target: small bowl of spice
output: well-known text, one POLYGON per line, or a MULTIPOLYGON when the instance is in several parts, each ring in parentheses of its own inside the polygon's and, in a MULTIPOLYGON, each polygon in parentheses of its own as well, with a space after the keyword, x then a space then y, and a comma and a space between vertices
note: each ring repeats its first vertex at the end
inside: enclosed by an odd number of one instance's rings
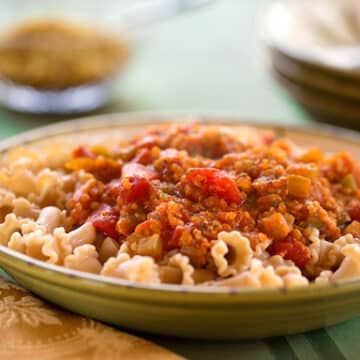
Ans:
POLYGON ((103 105, 108 99, 117 77, 129 59, 130 49, 127 39, 120 34, 90 23, 59 16, 34 17, 16 22, 1 31, 0 40, 0 103, 4 106, 14 110, 33 113, 56 113, 61 114, 91 111, 103 105))

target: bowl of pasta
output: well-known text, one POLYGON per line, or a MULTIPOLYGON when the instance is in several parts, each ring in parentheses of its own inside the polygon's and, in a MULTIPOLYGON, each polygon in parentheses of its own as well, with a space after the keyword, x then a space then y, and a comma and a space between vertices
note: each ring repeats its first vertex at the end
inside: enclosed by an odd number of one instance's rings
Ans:
POLYGON ((0 144, 0 266, 20 284, 37 295, 72 311, 121 327, 164 335, 197 338, 257 338, 301 332, 341 322, 360 314, 360 162, 360 137, 354 133, 330 127, 301 128, 255 123, 247 124, 238 117, 201 116, 193 117, 165 114, 132 113, 88 118, 49 126, 21 134, 0 144))

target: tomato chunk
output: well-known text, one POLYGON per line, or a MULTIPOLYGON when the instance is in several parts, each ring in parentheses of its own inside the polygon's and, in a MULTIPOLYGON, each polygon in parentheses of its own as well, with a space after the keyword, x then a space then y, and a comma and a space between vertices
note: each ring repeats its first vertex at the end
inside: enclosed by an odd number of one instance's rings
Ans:
POLYGON ((122 200, 126 203, 133 202, 137 202, 148 198, 151 190, 151 186, 148 180, 144 178, 140 177, 130 177, 132 178, 127 178, 122 181, 121 185, 120 196, 122 200))
POLYGON ((102 233, 106 236, 108 236, 114 239, 118 239, 118 234, 116 230, 116 226, 119 216, 118 212, 117 212, 116 208, 109 206, 111 205, 103 204, 88 217, 87 221, 92 223, 96 230, 102 233))
POLYGON ((82 157, 94 159, 96 158, 96 155, 89 147, 85 146, 80 146, 73 150, 72 155, 73 158, 77 158, 82 157))
POLYGON ((145 165, 151 162, 151 157, 152 155, 150 150, 146 148, 142 148, 137 154, 131 161, 132 163, 136 163, 145 165))
POLYGON ((292 241, 275 241, 270 250, 272 255, 280 255, 286 259, 291 260, 300 268, 304 267, 307 262, 309 261, 310 257, 310 250, 302 242, 298 240, 292 241))
POLYGON ((206 195, 210 195, 212 194, 216 195, 230 203, 234 203, 239 204, 243 201, 243 197, 237 186, 237 185, 233 178, 232 178, 223 171, 218 169, 212 168, 193 168, 186 174, 186 181, 191 184, 199 188, 199 191, 206 195))
POLYGON ((135 163, 128 163, 123 166, 122 174, 119 191, 119 195, 122 201, 126 203, 132 202, 136 202, 141 201, 148 198, 150 194, 151 188, 150 180, 156 179, 158 176, 157 172, 148 167, 141 164, 135 163))

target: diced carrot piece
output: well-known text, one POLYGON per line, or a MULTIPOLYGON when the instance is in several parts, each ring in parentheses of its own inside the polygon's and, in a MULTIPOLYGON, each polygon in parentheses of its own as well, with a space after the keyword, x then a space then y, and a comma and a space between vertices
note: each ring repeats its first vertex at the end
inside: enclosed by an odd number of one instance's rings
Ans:
POLYGON ((308 163, 317 163, 321 162, 324 158, 324 156, 321 150, 319 149, 311 149, 306 152, 300 157, 300 161, 308 163))
POLYGON ((306 198, 310 195, 311 181, 309 178, 303 176, 297 175, 289 175, 288 179, 287 188, 288 194, 291 196, 302 198, 306 198))
POLYGON ((291 230, 291 228, 285 218, 281 213, 275 213, 263 218, 260 223, 261 226, 263 231, 270 237, 276 240, 280 240, 285 238, 289 233, 291 230))

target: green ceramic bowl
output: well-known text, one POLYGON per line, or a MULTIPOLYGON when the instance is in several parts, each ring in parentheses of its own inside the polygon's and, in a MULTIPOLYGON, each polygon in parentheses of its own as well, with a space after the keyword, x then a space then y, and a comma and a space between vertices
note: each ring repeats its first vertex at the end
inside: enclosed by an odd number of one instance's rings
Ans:
MULTIPOLYGON (((145 286, 126 281, 75 271, 37 261, 0 245, 0 266, 20 284, 34 293, 69 310, 112 324, 131 329, 172 336, 221 339, 240 338, 257 338, 301 332, 334 324, 351 318, 360 314, 360 280, 356 279, 327 285, 313 285, 290 289, 247 290, 234 288, 189 287, 176 285, 161 285, 145 286)), ((122 137, 129 133, 140 132, 149 125, 169 120, 176 121, 185 117, 154 114, 139 114, 135 113, 86 119, 59 124, 22 134, 0 144, 2 154, 8 149, 21 144, 32 143, 57 136, 73 135, 107 131, 112 134, 117 131, 122 137)), ((360 158, 360 137, 347 131, 322 126, 310 130, 277 126, 255 125, 261 128, 271 128, 303 145, 317 144, 327 151, 342 149, 347 149, 360 158)), ((223 122, 235 127, 242 121, 238 117, 214 117, 204 116, 202 121, 216 121, 223 122)))

